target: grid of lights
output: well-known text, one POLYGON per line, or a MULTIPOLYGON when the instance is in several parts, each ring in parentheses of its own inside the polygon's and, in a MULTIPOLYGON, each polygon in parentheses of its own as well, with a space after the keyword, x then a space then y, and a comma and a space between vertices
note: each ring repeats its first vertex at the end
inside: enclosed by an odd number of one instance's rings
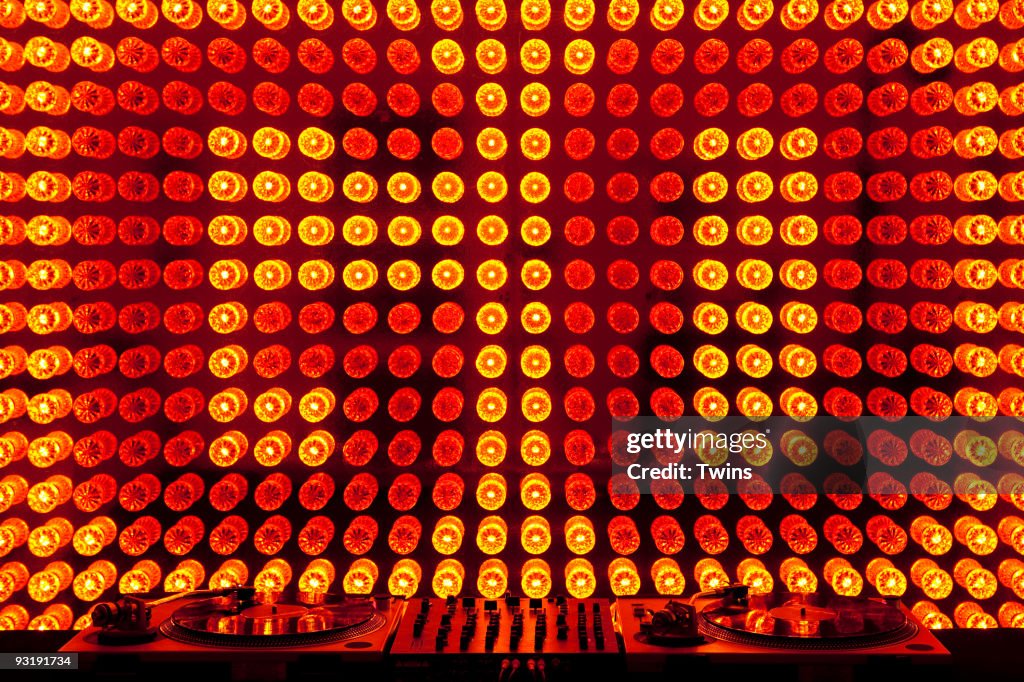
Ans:
MULTIPOLYGON (((91 602, 125 593, 237 585, 391 594, 678 594, 738 580, 753 588, 905 596, 928 627, 1024 627, 1024 476, 1005 477, 998 488, 962 476, 952 485, 931 474, 924 492, 862 495, 767 492, 753 483, 733 500, 714 489, 688 497, 669 483, 643 499, 621 481, 608 483, 610 418, 639 415, 1024 416, 1023 260, 1007 256, 1024 243, 1024 217, 1012 211, 1024 195, 1024 128, 1013 124, 1024 110, 1024 3, 989 0, 830 0, 700 0, 688 8, 679 0, 523 0, 297 0, 162 0, 0 0, 0 257, 0 511, 0 629, 84 627, 91 602)), ((997 455, 1024 464, 1024 434, 999 441, 997 455)), ((878 443, 928 460, 929 443, 878 443)))

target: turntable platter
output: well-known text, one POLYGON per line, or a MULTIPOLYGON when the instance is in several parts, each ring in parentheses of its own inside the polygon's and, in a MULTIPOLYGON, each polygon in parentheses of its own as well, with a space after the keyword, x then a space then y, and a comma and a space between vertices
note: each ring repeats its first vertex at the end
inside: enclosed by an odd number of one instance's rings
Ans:
POLYGON ((906 640, 916 635, 917 627, 899 608, 874 600, 816 594, 800 594, 784 592, 750 596, 745 605, 729 604, 722 606, 709 606, 700 613, 699 623, 703 634, 724 641, 755 646, 827 650, 884 646, 906 640))
POLYGON ((268 593, 242 589, 221 596, 195 601, 176 610, 160 627, 160 631, 169 638, 186 643, 206 646, 249 647, 284 647, 317 645, 341 641, 367 634, 381 627, 386 619, 375 609, 371 599, 312 593, 268 593))

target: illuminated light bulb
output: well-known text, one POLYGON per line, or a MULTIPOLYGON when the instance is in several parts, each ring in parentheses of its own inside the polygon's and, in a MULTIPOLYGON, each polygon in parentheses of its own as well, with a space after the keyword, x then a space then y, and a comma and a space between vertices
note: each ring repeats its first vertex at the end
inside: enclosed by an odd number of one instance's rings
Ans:
POLYGON ((397 554, 405 555, 414 551, 418 544, 422 535, 422 525, 414 516, 406 515, 398 518, 394 523, 388 536, 388 543, 391 550, 397 554))
MULTIPOLYGON (((290 411, 292 402, 290 394, 283 388, 273 388, 256 397, 253 402, 253 410, 256 417, 263 422, 273 422, 283 417, 290 411)), ((272 440, 263 439, 255 446, 253 451, 258 461, 267 466, 273 466, 275 460, 280 461, 287 453, 286 449, 290 450, 290 438, 287 443, 273 432, 270 437, 272 440), (274 442, 275 437, 278 442, 274 442)))
POLYGON ((526 475, 522 480, 520 484, 520 496, 523 506, 530 510, 537 511, 545 508, 551 502, 551 489, 550 482, 547 477, 542 474, 535 472, 526 475))
POLYGON ((233 554, 245 540, 249 531, 248 523, 241 516, 233 515, 227 517, 211 530, 209 537, 210 548, 214 553, 224 556, 233 554))
POLYGON ((634 562, 624 557, 620 557, 611 561, 608 567, 608 576, 612 591, 617 596, 628 596, 637 594, 641 586, 641 580, 634 562))
POLYGON ((958 585, 967 590, 970 595, 976 599, 987 599, 992 597, 998 588, 999 581, 996 575, 984 568, 975 559, 962 559, 954 565, 953 576, 958 585))
POLYGON ((187 559, 180 562, 172 571, 168 572, 164 580, 164 591, 170 593, 190 592, 199 589, 205 580, 205 569, 201 563, 192 559, 187 559))
POLYGON ((1024 555, 1024 527, 1024 521, 1020 517, 1012 516, 1004 516, 1000 521, 997 527, 998 537, 1004 543, 1010 546, 1019 554, 1024 555))
POLYGON ((258 592, 280 593, 291 583, 293 576, 292 568, 287 561, 280 559, 270 559, 257 574, 251 583, 258 592))
POLYGON ((748 558, 739 562, 736 569, 739 582, 747 586, 750 591, 754 594, 766 594, 772 591, 774 584, 774 579, 760 560, 752 558, 748 558))
POLYGON ((478 548, 486 554, 498 554, 504 549, 508 538, 508 528, 506 522, 498 516, 488 516, 481 520, 477 533, 476 540, 478 548))
POLYGON ((452 559, 444 559, 437 565, 431 581, 431 585, 435 595, 440 598, 446 598, 450 596, 458 596, 462 589, 465 578, 465 569, 459 561, 452 559))
POLYGON ((101 516, 93 519, 85 525, 78 528, 74 533, 72 543, 77 553, 83 556, 94 556, 117 538, 117 528, 113 520, 105 516, 101 516))
POLYGON ((862 592, 864 582, 862 576, 847 560, 840 558, 834 558, 827 561, 823 569, 823 577, 837 595, 849 597, 856 597, 862 592))
POLYGON ((999 536, 995 530, 981 522, 977 517, 965 516, 958 519, 954 525, 954 536, 958 542, 964 545, 974 554, 980 556, 988 555, 995 551, 998 545, 999 536))
POLYGON ((496 203, 501 201, 507 196, 508 190, 508 185, 503 175, 494 171, 488 171, 481 175, 477 182, 477 193, 483 200, 489 203, 496 203))
POLYGON ((346 486, 343 493, 343 499, 347 507, 354 511, 362 511, 368 508, 372 503, 379 491, 379 486, 376 478, 369 474, 362 473, 355 476, 352 479, 346 486))
POLYGON ((396 562, 388 579, 388 592, 394 596, 408 598, 415 595, 422 580, 422 569, 418 563, 410 559, 402 559, 396 562))
POLYGON ((999 564, 997 574, 999 582, 1004 586, 1012 590, 1019 598, 1024 592, 1024 563, 1018 559, 1006 559, 999 564))
POLYGON ((484 116, 493 117, 499 116, 506 110, 508 102, 504 89, 498 83, 486 83, 477 90, 475 97, 475 101, 480 111, 484 116))
POLYGON ((402 203, 411 203, 415 201, 419 198, 421 191, 421 187, 418 179, 412 174, 405 172, 400 172, 392 175, 387 182, 387 190, 390 197, 397 202, 402 203))
POLYGON ((341 7, 342 15, 352 28, 362 31, 368 30, 376 24, 377 18, 377 13, 374 6, 370 0, 343 0, 341 7))
POLYGON ((500 376, 504 373, 507 363, 507 355, 504 350, 500 346, 490 345, 482 348, 477 357, 475 365, 479 374, 487 378, 496 378, 500 376))
POLYGON ((804 554, 808 553, 816 548, 818 540, 817 531, 801 516, 792 513, 781 520, 780 527, 780 535, 789 546, 792 551, 798 554, 804 554))
POLYGON ((593 0, 569 0, 566 4, 564 11, 564 21, 566 26, 572 30, 577 31, 581 31, 585 30, 591 26, 596 15, 596 8, 593 0))
POLYGON ((1009 628, 1020 628, 1024 627, 1024 605, 1017 602, 1004 602, 1000 607, 998 613, 998 620, 1000 627, 1009 628))
POLYGON ((74 618, 73 613, 70 607, 64 604, 56 604, 47 607, 41 615, 37 616, 30 621, 26 627, 27 630, 47 631, 50 630, 66 630, 71 628, 74 618))
POLYGON ((959 628, 977 629, 987 629, 999 627, 997 620, 983 610, 981 606, 975 602, 962 602, 955 607, 954 612, 954 620, 959 628))
POLYGON ((507 593, 508 585, 508 569, 504 562, 498 559, 488 559, 482 563, 478 574, 477 585, 477 590, 485 599, 496 599, 507 593))
POLYGON ((523 395, 521 402, 522 415, 529 421, 536 423, 544 421, 550 416, 552 407, 551 398, 547 391, 539 387, 535 387, 527 390, 523 395))
POLYGON ((711 558, 705 558, 698 561, 694 567, 694 577, 698 584, 700 591, 714 591, 730 584, 730 579, 718 561, 711 558))
POLYGON ((19 605, 9 605, 0 609, 0 631, 4 631, 25 630, 29 622, 29 613, 25 608, 19 605))
MULTIPOLYGON (((501 420, 505 415, 508 404, 508 399, 504 392, 497 388, 492 387, 483 390, 478 397, 477 402, 477 414, 484 421, 493 423, 501 420)), ((502 459, 504 456, 504 447, 502 453, 502 459)))
POLYGON ((538 75, 545 72, 550 66, 551 62, 551 50, 546 41, 539 38, 531 38, 523 43, 520 49, 520 62, 524 71, 532 75, 538 75))
POLYGON ((117 570, 113 563, 109 561, 102 560, 94 562, 88 566, 86 570, 78 573, 73 582, 73 591, 76 597, 84 601, 94 601, 117 582, 117 570))
POLYGON ((549 179, 544 174, 537 172, 529 172, 520 180, 520 194, 525 201, 532 204, 540 203, 544 201, 550 196, 551 186, 549 179))
POLYGON ((729 409, 729 402, 723 394, 715 389, 709 387, 705 387, 698 390, 694 395, 694 408, 699 415, 707 419, 716 419, 727 416, 729 409))
POLYGON ((929 559, 919 559, 912 564, 910 571, 912 582, 920 588, 930 599, 943 599, 949 596, 954 586, 953 578, 933 561, 929 559))
POLYGON ((458 201, 463 197, 465 189, 464 181, 457 175, 449 171, 443 171, 437 174, 432 182, 432 192, 437 199, 445 203, 454 203, 458 201))
POLYGON ((535 558, 523 562, 521 570, 521 584, 524 594, 529 598, 541 599, 547 596, 550 592, 552 585, 551 569, 547 562, 541 559, 535 558))
POLYGON ((475 56, 478 67, 486 74, 491 75, 495 75, 503 71, 507 64, 507 54, 505 46, 498 40, 489 38, 482 41, 477 45, 475 52, 475 56))
POLYGON ((461 70, 465 63, 465 58, 458 43, 450 39, 443 39, 435 43, 431 51, 432 60, 436 69, 441 73, 447 75, 453 75, 461 70))
POLYGON ((465 527, 461 520, 454 516, 445 516, 437 521, 432 536, 432 543, 436 551, 445 555, 450 555, 456 553, 461 547, 465 532, 465 527))
POLYGON ((741 347, 737 353, 736 363, 741 370, 748 375, 755 378, 760 378, 767 375, 771 370, 773 366, 773 362, 770 354, 765 350, 752 344, 748 344, 741 347))
POLYGON ((342 588, 346 594, 372 594, 379 575, 376 564, 369 559, 356 559, 349 566, 342 581, 342 588))
POLYGON ((539 516, 530 516, 525 519, 521 528, 521 543, 524 550, 531 554, 540 554, 546 551, 550 547, 552 540, 550 525, 547 520, 539 516))
POLYGON ((0 601, 6 601, 18 591, 25 587, 29 583, 30 577, 29 572, 25 565, 19 562, 8 562, 0 565, 0 601))
POLYGON ((950 629, 954 627, 952 620, 947 616, 941 613, 938 608, 934 603, 927 601, 919 601, 913 605, 911 610, 915 617, 928 629, 950 629))
MULTIPOLYGON (((299 222, 297 230, 301 241, 305 244, 312 246, 321 246, 327 244, 333 239, 335 230, 333 223, 328 219, 322 216, 307 216, 299 222)), ((353 221, 353 227, 349 229, 343 229, 343 234, 347 242, 357 245, 368 244, 376 238, 377 230, 376 224, 371 219, 359 216, 354 216, 346 221, 345 225, 349 226, 349 221, 353 221), (365 233, 361 232, 359 227, 363 227, 368 231, 365 233)))
POLYGON ((169 553, 180 556, 187 554, 200 542, 205 534, 205 524, 196 516, 184 516, 164 533, 163 541, 165 548, 169 553))
POLYGON ((460 27, 464 19, 464 15, 460 0, 432 0, 431 5, 431 13, 434 20, 438 27, 444 30, 454 30, 460 27))
POLYGON ((907 580, 905 575, 898 569, 893 566, 892 562, 884 558, 871 559, 866 568, 865 574, 868 581, 875 586, 880 595, 887 597, 898 597, 903 595, 907 587, 907 580))
POLYGON ((587 598, 592 595, 596 588, 596 578, 593 565, 587 559, 577 558, 569 561, 566 565, 564 570, 566 589, 572 597, 579 599, 587 598))
MULTIPOLYGON (((76 506, 83 511, 94 511, 100 506, 111 499, 116 490, 116 482, 104 475, 99 475, 81 484, 75 489, 74 496, 76 506), (95 490, 88 487, 95 486, 95 490), (100 504, 95 504, 94 499, 100 504), (115 486, 111 489, 110 484, 115 486)), ((27 481, 23 477, 15 475, 9 475, 0 479, 0 510, 5 512, 13 506, 25 501, 27 497, 28 489, 27 481)))
MULTIPOLYGON (((38 513, 49 513, 69 500, 73 491, 70 479, 65 476, 58 475, 49 477, 44 481, 29 488, 26 497, 26 501, 30 509, 38 513)), ((33 459, 30 453, 29 460, 33 459)))
POLYGON ((727 372, 729 365, 728 357, 717 347, 710 345, 703 345, 695 350, 693 360, 694 366, 705 376, 709 378, 718 378, 722 376, 727 372))
MULTIPOLYGON (((423 229, 417 219, 410 216, 400 216, 392 218, 387 227, 387 235, 392 244, 396 246, 411 246, 417 243, 423 235, 423 229)), ((376 225, 374 231, 376 236, 376 225)))
MULTIPOLYGON (((35 556, 42 557, 48 557, 53 555, 62 547, 67 545, 73 539, 74 528, 68 520, 63 518, 51 518, 42 526, 38 527, 27 533, 27 542, 29 551, 35 556)), ((12 539, 9 544, 8 552, 26 541, 23 534, 27 529, 20 523, 14 522, 6 526, 12 534, 12 539)))
POLYGON ((856 553, 863 545, 863 535, 858 527, 851 522, 847 517, 837 514, 826 519, 823 529, 826 540, 831 543, 836 550, 842 554, 847 555, 856 553))
POLYGON ((394 262, 388 269, 387 274, 387 279, 392 288, 401 291, 406 291, 415 287, 421 281, 421 273, 419 268, 413 261, 407 260, 394 262))
POLYGON ((539 379, 547 375, 551 367, 551 357, 547 350, 541 346, 529 346, 523 350, 520 359, 520 368, 524 375, 532 379, 539 379))
POLYGON ((728 272, 724 265, 718 261, 708 259, 704 259, 695 264, 693 271, 693 279, 696 284, 702 288, 707 290, 716 291, 724 287, 728 281, 728 272))
POLYGON ((215 439, 210 443, 209 454, 211 461, 218 466, 227 467, 232 465, 245 455, 248 450, 248 440, 240 431, 228 431, 220 437, 215 439))
POLYGON ((866 533, 869 539, 883 552, 890 555, 900 554, 906 547, 908 538, 907 533, 890 518, 883 515, 878 515, 870 519, 866 525, 866 533))
POLYGON ((413 0, 388 0, 386 8, 386 12, 389 18, 397 29, 405 31, 409 31, 415 29, 420 23, 421 15, 418 7, 413 0))
POLYGON ((245 563, 236 559, 228 559, 215 571, 211 575, 209 581, 210 589, 227 589, 242 586, 248 583, 249 570, 245 563))
POLYGON ((431 231, 433 237, 437 243, 443 246, 453 246, 460 243, 465 233, 465 229, 461 220, 454 216, 439 216, 433 223, 431 231))
POLYGON ((788 591, 796 593, 811 593, 817 591, 818 580, 816 575, 810 570, 802 559, 792 557, 784 560, 780 566, 779 574, 788 591))
POLYGON ((975 473, 965 473, 956 477, 953 484, 953 492, 960 499, 966 502, 976 511, 987 511, 995 505, 998 499, 997 490, 991 482, 980 478, 975 473))
MULTIPOLYGON (((736 524, 736 535, 748 552, 755 555, 760 555, 765 553, 771 548, 773 541, 772 533, 760 519, 754 516, 743 516, 736 524)), ((789 540, 787 536, 783 534, 784 539, 789 540)))
MULTIPOLYGON (((343 544, 348 552, 355 555, 362 555, 368 553, 372 548, 379 534, 379 526, 373 518, 361 514, 353 519, 345 530, 342 538, 343 544)), ((334 531, 333 524, 325 517, 315 517, 317 524, 310 523, 307 538, 311 548, 319 551, 306 553, 318 554, 325 550, 333 537, 334 531)), ((300 546, 303 542, 302 532, 300 533, 300 546)))
POLYGON ((715 555, 724 552, 729 543, 729 534, 718 519, 711 515, 705 515, 698 518, 694 524, 694 536, 703 551, 708 554, 715 555))
POLYGON ((584 39, 574 39, 567 44, 565 49, 563 62, 566 69, 569 73, 576 75, 583 75, 590 71, 593 66, 595 57, 595 52, 593 44, 589 41, 584 39))

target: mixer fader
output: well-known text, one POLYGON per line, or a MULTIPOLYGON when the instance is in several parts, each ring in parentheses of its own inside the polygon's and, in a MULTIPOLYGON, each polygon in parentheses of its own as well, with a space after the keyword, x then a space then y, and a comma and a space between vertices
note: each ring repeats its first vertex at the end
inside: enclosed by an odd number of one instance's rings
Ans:
POLYGON ((561 655, 594 652, 614 653, 617 649, 607 601, 595 599, 578 600, 561 597, 542 599, 507 597, 503 599, 461 598, 451 597, 445 600, 426 598, 412 602, 400 627, 393 650, 396 655, 441 653, 492 654, 542 654, 561 655))

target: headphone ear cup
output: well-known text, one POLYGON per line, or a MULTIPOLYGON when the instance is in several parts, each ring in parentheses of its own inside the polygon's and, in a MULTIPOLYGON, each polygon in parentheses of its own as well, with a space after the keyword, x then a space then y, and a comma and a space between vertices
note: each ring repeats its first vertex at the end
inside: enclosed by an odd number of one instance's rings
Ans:
POLYGON ((652 626, 656 628, 663 628, 670 627, 676 623, 676 615, 671 609, 662 609, 653 614, 651 622, 652 626))

